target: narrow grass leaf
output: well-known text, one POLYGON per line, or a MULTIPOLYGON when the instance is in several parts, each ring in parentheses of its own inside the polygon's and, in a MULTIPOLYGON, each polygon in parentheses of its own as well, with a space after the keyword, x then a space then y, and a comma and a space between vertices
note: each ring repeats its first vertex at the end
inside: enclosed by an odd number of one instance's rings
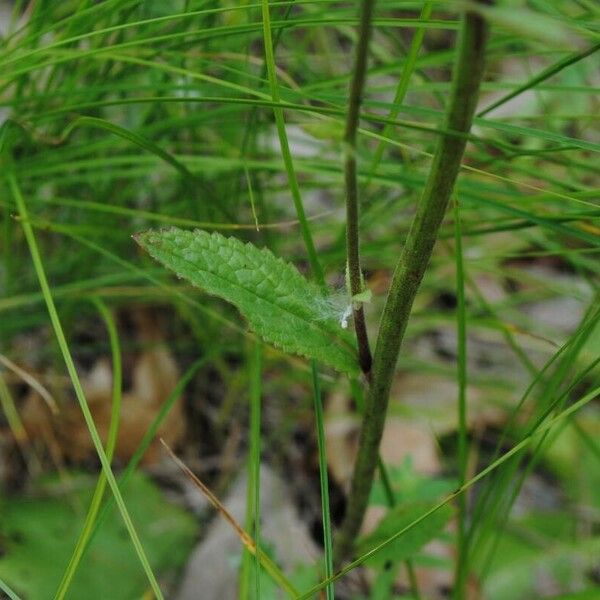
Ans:
POLYGON ((1 579, 0 580, 0 590, 11 600, 21 600, 19 596, 1 579))
MULTIPOLYGON (((465 296, 465 278, 463 256, 460 205, 456 200, 454 205, 455 243, 456 285, 457 309, 457 355, 458 413, 458 454, 459 484, 463 485, 467 478, 468 458, 467 386, 467 322, 465 296)), ((457 555, 454 591, 454 598, 461 598, 464 593, 466 566, 466 544, 467 494, 461 494, 458 499, 457 530, 457 555)))
MULTIPOLYGON (((190 382, 201 366, 207 363, 216 353, 215 349, 194 362, 182 376, 162 405, 143 437, 122 474, 119 479, 119 487, 122 491, 126 489, 136 471, 137 467, 151 443, 155 438, 161 425, 177 400, 179 400, 185 388, 190 382)), ((111 495, 107 500, 94 524, 93 530, 87 541, 84 552, 88 549, 91 542, 97 533, 100 526, 109 513, 114 503, 114 499, 111 495)))
POLYGON ((524 92, 535 87, 540 83, 555 75, 567 67, 593 54, 600 49, 600 43, 596 43, 585 49, 568 55, 559 61, 542 70, 539 74, 494 102, 478 113, 477 117, 482 117, 488 113, 524 92))
MULTIPOLYGON (((256 340, 250 340, 248 344, 248 353, 249 403, 250 421, 248 461, 248 479, 246 499, 246 513, 245 518, 246 530, 253 532, 257 549, 260 549, 260 472, 261 450, 261 394, 262 384, 261 380, 262 364, 262 344, 256 340)), ((247 600, 252 597, 250 592, 252 575, 254 575, 254 586, 255 596, 257 600, 261 598, 260 580, 260 562, 257 552, 252 563, 252 553, 244 546, 240 573, 239 594, 240 600, 247 600), (254 571, 250 570, 254 564, 254 571)))
POLYGON ((169 153, 150 140, 132 131, 101 118, 89 117, 85 116, 77 119, 66 128, 62 135, 63 139, 67 138, 74 129, 82 127, 91 127, 104 130, 120 137, 157 156, 180 172, 184 177, 193 183, 195 179, 194 175, 182 163, 169 153))
POLYGON ((157 599, 162 600, 162 593, 120 492, 108 459, 104 450, 81 384, 52 295, 32 226, 29 221, 27 209, 19 187, 12 171, 8 176, 8 182, 16 202, 32 260, 47 307, 54 331, 82 413, 103 469, 114 496, 123 520, 141 564, 157 599))
MULTIPOLYGON (((312 360, 312 373, 313 393, 315 409, 315 418, 317 429, 317 437, 319 461, 319 467, 321 494, 323 536, 325 555, 325 574, 326 578, 331 578, 334 572, 333 552, 332 529, 330 509, 327 450, 326 445, 325 434, 324 415, 317 363, 312 360)), ((325 589, 327 600, 334 600, 334 587, 332 582, 325 589)))
MULTIPOLYGON (((277 106, 273 109, 282 157, 284 162, 296 213, 299 221, 304 242, 313 274, 316 280, 320 285, 324 286, 324 274, 316 252, 312 234, 307 222, 303 203, 291 153, 286 129, 283 111, 281 107, 277 106)), ((271 93, 271 100, 278 105, 280 101, 279 87, 277 79, 275 58, 271 27, 269 4, 268 0, 262 0, 261 4, 262 14, 262 20, 263 42, 265 54, 265 61, 271 93)))
MULTIPOLYGON (((106 453, 108 460, 112 461, 116 445, 121 411, 122 387, 122 365, 121 354, 116 325, 114 318, 105 304, 98 297, 93 300, 108 330, 112 357, 112 400, 110 421, 106 445, 106 453)), ((96 523, 102 500, 105 492, 107 481, 105 473, 101 472, 96 485, 84 524, 74 550, 55 596, 55 600, 64 600, 71 583, 84 555, 85 550, 95 529, 96 523)))
POLYGON ((320 590, 324 589, 330 582, 337 580, 367 561, 382 551, 388 546, 447 505, 447 504, 493 472, 514 456, 522 451, 541 434, 549 430, 578 411, 593 400, 597 398, 600 393, 600 387, 597 387, 555 417, 541 425, 537 432, 525 437, 508 451, 482 470, 454 492, 389 537, 363 554, 339 571, 331 578, 324 580, 301 595, 297 600, 307 600, 320 590))

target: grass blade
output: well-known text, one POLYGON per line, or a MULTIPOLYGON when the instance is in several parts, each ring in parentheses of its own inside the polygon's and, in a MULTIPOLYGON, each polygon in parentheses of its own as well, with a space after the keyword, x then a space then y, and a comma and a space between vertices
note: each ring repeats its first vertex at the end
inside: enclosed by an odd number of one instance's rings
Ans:
MULTIPOLYGON (((326 447, 323 406, 317 364, 313 360, 311 364, 312 370, 312 379, 317 435, 321 497, 322 520, 325 557, 325 574, 327 579, 332 578, 334 569, 333 564, 333 553, 332 530, 330 511, 327 452, 326 447)), ((325 589, 326 596, 327 600, 334 600, 334 587, 332 581, 325 589)))
POLYGON ((540 83, 555 75, 567 67, 578 62, 583 59, 593 54, 600 49, 600 42, 581 51, 573 53, 545 69, 536 76, 525 83, 491 104, 477 114, 478 117, 482 117, 488 113, 524 92, 535 87, 540 83))
MULTIPOLYGON (((468 458, 468 429, 466 396, 467 388, 467 339, 466 335, 467 327, 466 321, 465 288, 465 282, 462 245, 460 207, 456 199, 454 205, 455 239, 456 287, 457 307, 456 311, 457 319, 457 372, 458 394, 458 468, 459 472, 458 481, 460 487, 464 484, 467 476, 468 458)), ((461 494, 458 498, 457 531, 457 546, 455 580, 453 591, 453 597, 457 600, 464 597, 466 580, 465 576, 467 572, 465 539, 466 533, 467 505, 468 494, 461 494)))
POLYGON ((307 600, 324 588, 330 583, 339 579, 362 564, 371 557, 453 500, 458 496, 462 494, 514 456, 525 449, 529 444, 538 439, 538 435, 548 431, 575 413, 588 403, 597 398, 600 393, 600 387, 597 387, 552 419, 544 423, 536 432, 524 438, 510 450, 489 465, 455 491, 411 523, 368 552, 357 558, 335 574, 332 578, 323 581, 300 596, 297 600, 307 600))
POLYGON ((158 600, 163 600, 162 592, 150 565, 134 525, 132 521, 111 469, 110 463, 104 450, 84 393, 54 302, 34 233, 32 227, 29 222, 27 209, 16 180, 12 173, 7 173, 8 183, 16 202, 33 263, 58 343, 87 427, 112 492, 143 569, 155 595, 158 600))
MULTIPOLYGON (((93 302, 97 308, 108 330, 112 359, 112 367, 113 383, 111 413, 105 453, 110 464, 112 460, 117 440, 120 416, 122 393, 122 366, 120 346, 115 322, 112 315, 103 301, 94 297, 93 302)), ((107 480, 105 474, 101 471, 83 527, 58 589, 55 595, 55 600, 63 600, 68 591, 73 578, 80 564, 91 536, 95 529, 95 525, 105 491, 107 480)))
POLYGON ((0 590, 7 595, 7 597, 11 600, 20 600, 22 599, 1 579, 0 579, 0 590))
MULTIPOLYGON (((281 107, 274 107, 273 111, 282 155, 286 170, 294 204, 312 272, 317 283, 323 287, 325 283, 324 274, 317 255, 312 235, 307 221, 287 136, 283 111, 281 107)), ((263 24, 263 40, 268 77, 271 90, 271 98, 274 103, 280 104, 280 97, 274 55, 269 6, 268 0, 262 0, 261 4, 263 24)))
MULTIPOLYGON (((207 363, 213 356, 217 350, 215 349, 193 363, 179 380, 163 404, 145 433, 143 437, 119 479, 119 488, 122 490, 126 489, 130 479, 151 443, 156 437, 160 426, 170 411, 175 402, 180 398, 183 391, 201 366, 207 363)), ((88 539, 84 552, 88 549, 96 533, 113 506, 114 500, 113 495, 107 499, 96 521, 91 535, 88 539)))
MULTIPOLYGON (((411 77, 415 69, 416 63, 426 30, 425 28, 418 28, 415 32, 406 58, 400 79, 397 86, 392 104, 392 108, 387 116, 391 120, 396 120, 400 111, 409 86, 411 77)), ((369 185, 378 168, 385 149, 385 143, 380 140, 375 150, 366 181, 365 187, 369 185)), ((426 0, 424 4, 419 18, 423 21, 427 21, 431 14, 433 6, 433 0, 426 0)), ((394 127, 390 123, 386 123, 381 134, 383 137, 390 138, 394 127)))
MULTIPOLYGON (((246 506, 246 531, 252 531, 257 549, 260 550, 260 474, 261 452, 261 375, 262 349, 259 341, 250 341, 248 356, 250 388, 250 447, 248 455, 248 480, 246 506)), ((252 553, 244 546, 240 579, 240 598, 244 600, 250 598, 250 572, 252 553)), ((260 600, 260 564, 258 552, 254 554, 255 599, 260 600)))
POLYGON ((122 138, 155 155, 174 168, 192 184, 197 182, 195 177, 186 166, 168 152, 159 147, 158 145, 139 134, 101 118, 84 116, 78 118, 69 125, 64 131, 61 138, 63 140, 69 137, 73 130, 82 127, 90 127, 107 131, 122 138))

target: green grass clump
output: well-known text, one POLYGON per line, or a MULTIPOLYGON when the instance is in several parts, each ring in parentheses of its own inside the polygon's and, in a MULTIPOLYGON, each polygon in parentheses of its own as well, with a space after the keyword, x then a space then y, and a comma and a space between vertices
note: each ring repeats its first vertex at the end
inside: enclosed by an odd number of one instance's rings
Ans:
MULTIPOLYGON (((295 427, 311 422, 318 458, 325 558, 309 568, 320 584, 300 586, 300 598, 338 591, 333 582, 368 561, 374 570, 372 597, 392 598, 395 574, 408 567, 411 597, 421 596, 414 571, 434 560, 409 540, 440 536, 459 559, 436 567, 450 574, 454 598, 463 598, 472 583, 493 599, 534 597, 539 591, 530 573, 545 572, 563 598, 578 591, 600 594, 593 568, 599 542, 596 517, 600 504, 600 415, 596 401, 600 337, 598 298, 600 233, 597 70, 600 6, 588 0, 475 3, 468 5, 491 30, 480 60, 485 67, 472 127, 449 116, 453 64, 465 75, 455 49, 464 5, 444 0, 365 2, 362 13, 355 4, 320 0, 245 3, 207 1, 77 0, 27 3, 15 0, 0 39, 0 353, 14 363, 68 375, 101 464, 94 498, 71 492, 85 506, 62 571, 51 593, 67 599, 92 561, 86 558, 105 533, 112 503, 116 502, 144 578, 134 593, 161 596, 161 564, 152 539, 130 513, 127 481, 181 390, 202 380, 213 418, 210 442, 221 449, 232 422, 248 434, 250 483, 245 527, 261 549, 258 481, 260 458, 276 463, 295 427), (382 331, 398 331, 397 313, 383 309, 390 279, 403 248, 412 248, 411 222, 429 222, 418 210, 420 198, 437 198, 446 183, 451 205, 437 232, 430 226, 432 255, 415 298, 404 307, 408 323, 398 366, 395 352, 386 354, 393 416, 428 423, 445 451, 443 467, 456 478, 453 492, 371 456, 378 473, 369 504, 383 484, 389 515, 372 537, 344 540, 342 553, 352 560, 334 571, 334 544, 342 510, 333 510, 333 488, 327 478, 323 407, 331 393, 352 390, 358 411, 375 412, 370 377, 381 378, 381 356, 369 367, 382 314, 382 331), (243 317, 220 299, 171 276, 136 246, 132 235, 166 227, 197 228, 264 247, 299 269, 305 287, 327 298, 327 315, 313 322, 315 329, 331 329, 344 340, 349 376, 330 371, 325 360, 306 362, 256 340, 243 317), (112 459, 121 389, 115 376, 112 440, 100 440, 80 382, 85 351, 75 333, 102 313, 109 332, 104 353, 112 356, 115 375, 131 342, 110 316, 143 305, 170 316, 173 334, 168 343, 186 371, 121 478, 112 459), (453 399, 441 408, 401 404, 403 376, 446 381, 453 399), (520 491, 538 476, 549 481, 561 500, 546 509, 519 505, 520 491), (424 357, 418 348, 434 334, 452 340, 451 349, 424 357), (336 325, 349 317, 354 312, 360 360, 355 362, 351 336, 336 325), (420 513, 406 493, 412 484, 432 489, 420 513), (395 565, 371 560, 386 548, 399 548, 395 565), (440 530, 453 513, 447 507, 456 507, 457 529, 440 530), (34 358, 23 351, 23 339, 37 340, 34 358), (494 419, 477 421, 480 406, 494 411, 494 419), (277 397, 279 421, 267 410, 277 397), (480 357, 481 345, 496 352, 480 357)), ((11 371, 1 367, 2 422, 15 433, 29 469, 28 442, 20 431, 21 390, 11 371)), ((240 593, 244 598, 265 595, 260 563, 247 550, 241 564, 240 593)), ((12 599, 29 592, 16 572, 2 572, 0 587, 12 599)), ((295 588, 277 568, 272 566, 288 591, 295 588)), ((397 296, 407 289, 399 279, 392 286, 397 296)), ((191 399, 188 414, 201 413, 191 399)))

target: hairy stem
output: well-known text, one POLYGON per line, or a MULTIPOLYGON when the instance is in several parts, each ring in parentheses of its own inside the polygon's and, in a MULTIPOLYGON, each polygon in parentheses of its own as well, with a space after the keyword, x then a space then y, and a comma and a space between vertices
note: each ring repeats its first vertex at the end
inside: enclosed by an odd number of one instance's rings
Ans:
MULTIPOLYGON (((347 266, 351 296, 361 293, 363 289, 359 250, 358 215, 358 194, 356 152, 356 142, 360 108, 366 75, 368 49, 371 31, 371 24, 375 0, 364 0, 361 8, 360 21, 353 73, 350 89, 349 103, 344 138, 344 168, 346 195, 346 234, 347 266)), ((372 362, 362 302, 353 306, 354 325, 357 339, 359 362, 362 371, 369 378, 372 362)))
POLYGON ((482 16, 468 10, 463 17, 456 62, 454 67, 452 87, 444 125, 445 134, 439 139, 424 190, 394 274, 381 320, 379 334, 373 362, 372 377, 360 439, 347 510, 336 544, 336 559, 338 563, 347 558, 362 523, 372 485, 393 377, 400 348, 414 299, 431 256, 437 237, 459 170, 466 143, 465 133, 469 133, 477 101, 479 88, 484 69, 484 54, 488 28, 482 16))

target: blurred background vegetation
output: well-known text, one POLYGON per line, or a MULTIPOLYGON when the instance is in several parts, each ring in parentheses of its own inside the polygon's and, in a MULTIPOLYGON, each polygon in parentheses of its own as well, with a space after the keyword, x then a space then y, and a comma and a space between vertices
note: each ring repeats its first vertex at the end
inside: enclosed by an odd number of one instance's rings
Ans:
MULTIPOLYGON (((119 394, 122 398, 113 469, 129 478, 121 488, 151 565, 169 599, 242 597, 236 583, 243 547, 161 448, 160 435, 243 522, 234 505, 245 498, 254 343, 243 320, 231 307, 173 278, 139 250, 130 236, 144 229, 174 225, 214 230, 265 246, 306 273, 308 266, 277 138, 265 67, 260 4, 225 0, 4 1, 0 5, 0 146, 0 365, 0 579, 7 595, 35 600, 55 597, 100 480, 98 459, 66 371, 23 232, 13 181, 22 194, 64 330, 100 436, 106 440, 119 394)), ((397 530, 418 503, 438 500, 457 486, 457 399, 462 389, 468 403, 469 478, 598 386, 600 350, 598 156, 600 6, 592 0, 500 0, 485 12, 493 27, 479 109, 455 194, 458 211, 449 213, 415 306, 399 364, 382 451, 398 501, 408 511, 378 531, 383 540, 397 530), (458 354, 457 320, 466 322, 466 355, 458 354), (455 216, 460 213, 462 249, 455 244, 455 216)), ((593 399, 470 488, 465 596, 469 599, 600 598, 600 405, 593 399)), ((448 93, 461 1, 378 1, 358 147, 363 265, 373 300, 365 309, 373 339, 388 284, 428 169, 448 93)), ((357 3, 320 0, 270 3, 278 78, 290 145, 306 212, 328 282, 344 311, 344 200, 341 143, 356 34, 357 3)), ((319 566, 322 539, 318 463, 309 365, 263 346, 260 379, 264 546, 302 592, 322 576, 319 566)), ((151 598, 144 572, 107 491, 100 490, 99 513, 91 519, 92 537, 65 595, 70 598, 151 598)), ((332 517, 339 524, 356 444, 361 384, 322 368, 321 381, 325 403, 332 517)), ((455 569, 455 527, 450 513, 447 527, 418 543, 410 554, 421 598, 451 597, 455 569)), ((335 590, 340 598, 413 598, 400 547, 385 558, 346 576, 335 590)), ((376 486, 367 520, 371 530, 385 511, 381 485, 376 486)), ((267 577, 260 597, 280 597, 267 577)))

